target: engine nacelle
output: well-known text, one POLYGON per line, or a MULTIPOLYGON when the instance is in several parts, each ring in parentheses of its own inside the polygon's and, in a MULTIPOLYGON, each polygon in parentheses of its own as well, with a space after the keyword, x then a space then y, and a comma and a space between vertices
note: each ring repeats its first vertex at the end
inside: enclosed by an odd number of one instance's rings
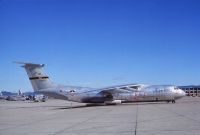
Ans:
POLYGON ((112 105, 121 104, 123 102, 120 100, 115 100, 111 101, 105 101, 105 104, 108 105, 112 105))

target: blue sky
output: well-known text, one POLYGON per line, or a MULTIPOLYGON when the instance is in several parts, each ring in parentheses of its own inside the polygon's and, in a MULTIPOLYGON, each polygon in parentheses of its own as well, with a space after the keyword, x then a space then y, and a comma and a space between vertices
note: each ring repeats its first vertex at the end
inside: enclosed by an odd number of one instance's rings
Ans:
POLYGON ((200 2, 197 0, 8 0, 0 0, 0 65, 1 69, 0 90, 16 91, 21 88, 24 91, 31 91, 32 89, 24 70, 17 65, 12 63, 12 61, 21 61, 39 63, 44 63, 48 65, 45 70, 55 82, 63 84, 83 86, 100 87, 122 84, 131 83, 164 84, 186 85, 193 84, 200 84, 200 7, 200 2))

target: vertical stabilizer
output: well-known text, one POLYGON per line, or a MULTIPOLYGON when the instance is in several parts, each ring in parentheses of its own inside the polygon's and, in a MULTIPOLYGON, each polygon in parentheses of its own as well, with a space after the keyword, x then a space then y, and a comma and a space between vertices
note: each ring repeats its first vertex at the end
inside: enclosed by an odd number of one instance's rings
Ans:
POLYGON ((22 64, 24 65, 21 67, 24 67, 26 71, 30 81, 34 90, 35 91, 39 91, 43 89, 46 89, 51 88, 56 86, 49 80, 49 76, 47 75, 43 72, 43 67, 46 65, 42 64, 37 64, 29 63, 17 62, 15 63, 22 64))
POLYGON ((23 94, 19 88, 18 95, 20 96, 24 95, 23 94))

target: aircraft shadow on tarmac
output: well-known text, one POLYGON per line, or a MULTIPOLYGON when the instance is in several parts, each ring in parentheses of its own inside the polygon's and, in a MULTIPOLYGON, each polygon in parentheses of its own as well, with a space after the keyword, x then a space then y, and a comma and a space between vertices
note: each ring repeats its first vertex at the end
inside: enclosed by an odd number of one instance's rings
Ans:
POLYGON ((171 103, 163 102, 135 102, 131 103, 127 103, 121 104, 122 106, 125 105, 148 105, 153 104, 151 105, 156 104, 169 104, 171 103))
POLYGON ((65 106, 55 108, 55 110, 59 109, 63 110, 61 109, 71 109, 82 108, 95 107, 100 107, 105 105, 98 105, 94 104, 96 105, 90 104, 88 105, 75 105, 69 106, 63 107, 65 106))
MULTIPOLYGON (((66 106, 58 107, 53 110, 55 110, 62 109, 60 110, 65 109, 69 109, 84 108, 95 107, 99 107, 106 106, 102 104, 87 104, 85 105, 78 105, 66 106)), ((120 107, 127 106, 131 106, 144 105, 148 105, 153 104, 151 105, 158 104, 168 104, 170 103, 162 102, 141 102, 143 103, 139 102, 141 103, 135 102, 137 103, 125 103, 117 105, 106 105, 107 106, 122 106, 120 107)))

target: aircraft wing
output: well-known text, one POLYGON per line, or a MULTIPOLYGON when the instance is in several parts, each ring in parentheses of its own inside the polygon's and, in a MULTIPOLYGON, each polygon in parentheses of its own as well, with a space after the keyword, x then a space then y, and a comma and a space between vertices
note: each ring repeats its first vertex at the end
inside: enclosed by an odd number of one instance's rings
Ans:
POLYGON ((108 87, 100 89, 100 93, 109 93, 113 94, 118 93, 127 93, 135 91, 139 91, 142 86, 141 84, 131 84, 127 85, 123 85, 108 87))
POLYGON ((110 88, 108 89, 101 89, 101 92, 108 92, 112 94, 117 93, 129 93, 130 91, 116 88, 110 88))
POLYGON ((122 92, 134 91, 138 91, 142 86, 142 84, 129 84, 125 85, 122 85, 114 86, 101 89, 103 90, 107 90, 105 91, 109 90, 107 91, 114 90, 120 92, 124 93, 122 92))

